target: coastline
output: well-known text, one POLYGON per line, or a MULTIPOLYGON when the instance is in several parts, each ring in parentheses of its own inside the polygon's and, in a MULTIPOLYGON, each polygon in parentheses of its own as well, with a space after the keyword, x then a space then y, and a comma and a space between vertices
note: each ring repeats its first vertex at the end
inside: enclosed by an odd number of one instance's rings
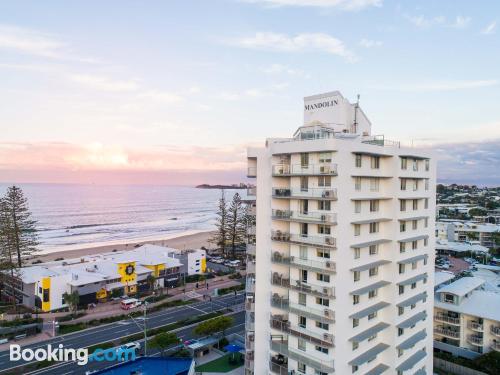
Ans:
POLYGON ((186 232, 159 239, 152 239, 127 243, 105 244, 96 246, 73 249, 69 249, 51 252, 43 252, 34 257, 31 261, 40 260, 43 262, 53 261, 57 258, 62 258, 67 259, 110 252, 116 249, 120 251, 127 250, 132 250, 136 245, 151 244, 170 247, 180 249, 194 249, 204 247, 208 248, 211 246, 208 241, 214 232, 215 231, 203 231, 186 234, 186 232))

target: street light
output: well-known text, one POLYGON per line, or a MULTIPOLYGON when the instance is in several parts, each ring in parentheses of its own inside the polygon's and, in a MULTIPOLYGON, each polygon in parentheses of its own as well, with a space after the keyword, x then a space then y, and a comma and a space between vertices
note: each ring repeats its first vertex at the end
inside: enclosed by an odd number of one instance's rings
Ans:
POLYGON ((148 305, 147 299, 151 297, 155 296, 154 292, 152 295, 145 298, 144 301, 144 314, 143 319, 144 321, 142 326, 134 319, 132 315, 129 314, 129 316, 132 320, 139 328, 143 330, 144 334, 144 356, 147 356, 147 303, 148 305))

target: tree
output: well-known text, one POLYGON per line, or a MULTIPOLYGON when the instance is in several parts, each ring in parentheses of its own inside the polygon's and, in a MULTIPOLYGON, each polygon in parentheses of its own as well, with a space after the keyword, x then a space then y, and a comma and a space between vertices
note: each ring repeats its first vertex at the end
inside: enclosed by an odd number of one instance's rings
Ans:
POLYGON ((228 217, 226 200, 225 197, 224 190, 221 190, 221 198, 219 199, 217 215, 216 222, 216 231, 214 235, 209 240, 209 242, 214 243, 222 252, 224 255, 226 252, 226 246, 228 237, 227 228, 228 217))
POLYGON ((479 239, 479 236, 478 232, 467 232, 466 235, 468 240, 471 241, 475 241, 479 239))
POLYGON ((224 335, 226 329, 227 329, 233 325, 234 319, 228 316, 222 316, 207 320, 198 324, 194 331, 198 335, 212 335, 216 333, 220 332, 224 335))
POLYGON ((7 192, 3 199, 3 203, 1 208, 7 220, 2 224, 6 226, 3 230, 9 244, 15 251, 17 267, 22 267, 25 258, 31 255, 37 251, 38 239, 36 227, 36 222, 31 217, 31 213, 28 207, 28 202, 22 191, 19 187, 13 186, 8 188, 7 192))
POLYGON ((235 253, 237 245, 244 243, 246 232, 245 212, 241 198, 239 194, 235 193, 231 202, 228 212, 227 224, 227 228, 228 238, 232 253, 232 257, 235 258, 235 253))
POLYGON ((74 292, 70 293, 65 292, 62 296, 65 302, 69 307, 70 310, 73 314, 77 310, 79 303, 80 300, 78 291, 72 291, 74 292))
POLYGON ((480 356, 473 360, 473 363, 478 366, 480 371, 488 372, 486 373, 491 374, 500 374, 500 352, 499 352, 493 350, 489 352, 480 356))
POLYGON ((156 335, 149 341, 149 345, 154 348, 156 348, 160 350, 162 356, 163 356, 166 349, 175 344, 179 343, 179 339, 175 333, 171 332, 163 332, 156 335))
POLYGON ((156 278, 152 275, 151 274, 147 276, 146 281, 149 287, 149 289, 151 292, 154 288, 156 283, 156 278))

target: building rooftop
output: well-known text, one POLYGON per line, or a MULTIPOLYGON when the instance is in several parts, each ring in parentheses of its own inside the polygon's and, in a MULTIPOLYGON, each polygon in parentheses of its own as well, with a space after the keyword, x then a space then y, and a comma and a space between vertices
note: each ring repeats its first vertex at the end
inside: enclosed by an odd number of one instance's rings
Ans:
POLYGON ((473 244, 465 242, 455 242, 443 240, 437 240, 435 246, 436 250, 444 250, 458 252, 466 252, 470 251, 475 252, 481 252, 486 253, 489 251, 487 247, 477 244, 473 244))
POLYGON ((437 287, 453 279, 456 276, 451 272, 442 271, 438 271, 436 272, 435 273, 435 278, 434 285, 437 287))
POLYGON ((500 321, 500 294, 492 291, 475 290, 458 305, 442 302, 435 298, 435 307, 475 316, 497 321, 500 321))
POLYGON ((450 284, 446 285, 441 288, 437 290, 437 293, 450 293, 462 297, 466 295, 476 289, 482 286, 486 281, 482 279, 477 277, 463 277, 450 284))

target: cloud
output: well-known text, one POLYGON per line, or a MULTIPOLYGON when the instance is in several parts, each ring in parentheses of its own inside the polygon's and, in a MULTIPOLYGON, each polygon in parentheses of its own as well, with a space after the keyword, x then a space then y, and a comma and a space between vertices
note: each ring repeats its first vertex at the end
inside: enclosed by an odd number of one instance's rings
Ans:
POLYGON ((405 14, 404 17, 418 28, 425 29, 435 26, 450 27, 450 28, 463 29, 469 26, 471 21, 471 17, 462 16, 460 15, 456 16, 454 20, 450 21, 444 16, 427 17, 423 15, 419 15, 417 16, 405 14))
POLYGON ((294 7, 309 7, 332 8, 337 8, 350 11, 356 11, 371 7, 378 7, 382 6, 382 0, 242 0, 243 2, 252 3, 261 3, 268 6, 275 7, 293 6, 294 7))
POLYGON ((40 57, 62 60, 69 60, 90 63, 94 63, 98 61, 91 58, 84 58, 76 56, 71 50, 68 44, 53 35, 35 30, 14 26, 4 25, 0 25, 0 50, 7 50, 40 57))
POLYGON ((495 33, 496 31, 496 21, 494 21, 489 24, 483 29, 481 30, 481 34, 486 35, 490 35, 495 33))
POLYGON ((137 91, 139 88, 139 83, 135 80, 113 80, 107 77, 103 76, 99 76, 87 74, 74 74, 67 77, 72 81, 82 85, 89 88, 101 91, 120 92, 124 92, 137 91))
POLYGON ((455 21, 449 26, 455 28, 462 29, 466 28, 470 23, 471 19, 470 17, 457 16, 455 19, 455 21))
POLYGON ((382 46, 384 42, 376 40, 371 40, 365 39, 363 38, 360 42, 359 44, 363 47, 367 48, 378 47, 382 46))
POLYGON ((353 61, 354 57, 353 53, 347 49, 342 41, 330 35, 322 33, 304 33, 293 36, 271 32, 257 32, 254 36, 244 37, 230 41, 230 44, 243 48, 281 52, 307 52, 316 51, 336 55, 344 58, 349 61, 353 61))
POLYGON ((421 92, 444 91, 449 91, 478 88, 496 86, 500 84, 499 80, 494 79, 490 80, 482 80, 460 81, 439 81, 423 83, 414 83, 396 86, 378 85, 372 86, 372 88, 382 90, 404 91, 413 92, 421 92))
POLYGON ((272 64, 270 65, 265 67, 261 69, 264 73, 272 75, 277 74, 286 74, 292 76, 296 76, 306 78, 310 78, 310 74, 307 73, 302 70, 289 67, 290 66, 279 64, 272 64))

